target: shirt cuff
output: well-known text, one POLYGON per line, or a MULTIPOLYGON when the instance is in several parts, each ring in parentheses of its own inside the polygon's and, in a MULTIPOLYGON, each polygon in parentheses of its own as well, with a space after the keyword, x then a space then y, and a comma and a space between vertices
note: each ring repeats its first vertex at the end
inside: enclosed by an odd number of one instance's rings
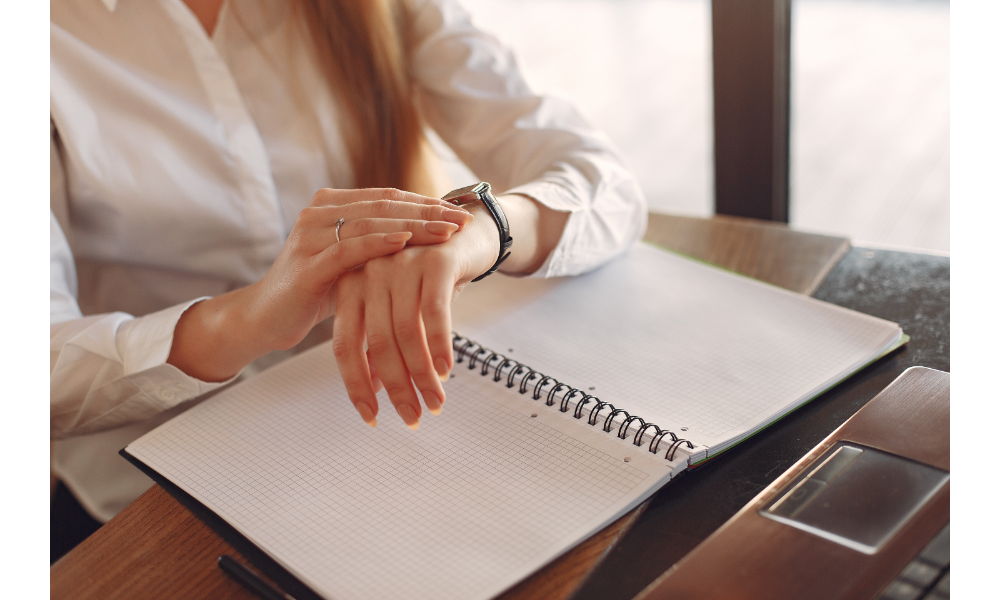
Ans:
MULTIPOLYGON (((567 250, 569 245, 567 241, 572 235, 574 228, 572 221, 584 207, 580 207, 580 201, 576 198, 564 186, 546 181, 535 181, 512 188, 499 195, 516 194, 523 195, 533 199, 550 209, 571 213, 559 242, 540 267, 534 273, 512 276, 531 278, 545 278, 565 274, 567 259, 572 259, 567 250)), ((516 232, 511 231, 516 243, 516 232)))
POLYGON ((139 318, 127 321, 120 326, 116 337, 120 356, 124 357, 123 365, 125 377, 139 389, 149 400, 161 410, 167 410, 180 403, 197 397, 228 384, 238 377, 239 373, 222 382, 206 382, 191 376, 167 362, 172 346, 175 327, 183 313, 193 305, 210 297, 201 297, 139 318), (128 348, 129 352, 123 352, 123 348, 128 348))
POLYGON ((582 209, 581 202, 565 186, 548 181, 538 180, 517 186, 509 190, 504 191, 498 195, 517 194, 527 196, 554 210, 568 212, 574 212, 582 209))

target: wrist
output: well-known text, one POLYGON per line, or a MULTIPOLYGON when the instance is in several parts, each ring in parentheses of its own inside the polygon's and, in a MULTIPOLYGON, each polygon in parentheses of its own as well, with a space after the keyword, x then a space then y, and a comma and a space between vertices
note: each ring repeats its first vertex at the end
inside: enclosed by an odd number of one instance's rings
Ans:
POLYGON ((466 263, 463 269, 462 283, 467 283, 487 272, 497 261, 500 251, 499 229, 486 207, 480 203, 463 207, 471 213, 474 217, 473 221, 466 225, 462 235, 468 245, 463 254, 466 263))
POLYGON ((295 337, 296 330, 287 326, 282 317, 291 311, 281 309, 282 305, 273 290, 273 284, 269 286, 265 275, 265 278, 247 286, 225 294, 228 301, 219 313, 219 324, 230 333, 230 343, 240 346, 241 359, 246 358, 248 362, 275 350, 284 350, 292 347, 301 339, 295 337))
POLYGON ((464 207, 481 207, 480 214, 486 214, 495 226, 498 245, 497 259, 483 272, 470 281, 477 281, 497 271, 502 263, 510 256, 510 250, 513 240, 510 234, 510 228, 503 208, 500 202, 493 194, 490 184, 485 182, 475 184, 454 190, 441 199, 453 205, 464 207))

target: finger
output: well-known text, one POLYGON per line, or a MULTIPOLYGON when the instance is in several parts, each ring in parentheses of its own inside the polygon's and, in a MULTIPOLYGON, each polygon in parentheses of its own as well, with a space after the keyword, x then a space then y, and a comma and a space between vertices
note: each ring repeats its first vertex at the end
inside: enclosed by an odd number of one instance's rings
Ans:
POLYGON ((299 213, 296 224, 298 229, 310 229, 333 228, 342 217, 347 222, 366 219, 397 219, 421 221, 439 221, 453 223, 461 227, 473 221, 473 214, 454 207, 420 205, 382 200, 382 201, 361 202, 342 207, 328 206, 308 207, 299 213))
POLYGON ((441 382, 447 381, 454 362, 452 340, 450 310, 454 284, 454 276, 442 269, 431 269, 425 275, 421 290, 420 309, 428 350, 432 359, 436 375, 441 382))
POLYGON ((334 243, 308 260, 308 275, 315 290, 324 290, 330 286, 345 272, 374 258, 394 253, 402 249, 411 236, 410 232, 398 232, 386 234, 371 234, 334 243))
MULTIPOLYGON (((339 233, 339 239, 344 240, 374 233, 389 233, 403 231, 409 231, 413 236, 408 240, 407 245, 427 245, 441 243, 448 240, 459 228, 458 224, 441 221, 431 221, 377 218, 347 220, 341 227, 339 233)), ((331 233, 327 232, 324 238, 329 238, 331 233)), ((331 235, 336 239, 336 232, 331 235)))
POLYGON ((376 369, 372 360, 367 354, 367 349, 366 352, 366 357, 368 361, 370 372, 370 376, 376 395, 384 386, 381 380, 378 376, 376 369))
POLYGON ((325 206, 329 205, 344 206, 358 202, 382 200, 390 200, 415 204, 438 205, 451 205, 440 199, 421 195, 392 188, 337 189, 325 188, 317 191, 312 200, 311 206, 325 206))
POLYGON ((337 307, 334 317, 332 342, 334 355, 350 400, 363 420, 372 427, 377 427, 378 402, 375 395, 377 391, 370 376, 371 371, 364 348, 364 306, 355 286, 349 285, 356 281, 342 281, 342 285, 338 290, 337 307))
MULTIPOLYGON (((367 202, 360 202, 337 208, 337 218, 343 217, 347 221, 365 218, 407 219, 433 221, 444 221, 454 223, 461 226, 470 223, 473 219, 473 215, 467 211, 448 205, 422 205, 403 202, 384 200, 378 200, 367 202)), ((335 217, 331 223, 336 221, 335 217)))
POLYGON ((420 404, 393 334, 392 319, 392 300, 388 290, 382 286, 378 277, 372 278, 369 273, 370 284, 366 292, 365 311, 365 326, 368 343, 368 354, 397 412, 409 428, 414 430, 418 429, 421 412, 420 404))
POLYGON ((440 414, 444 398, 444 392, 440 379, 434 369, 430 353, 427 347, 425 332, 420 313, 420 295, 421 283, 420 279, 406 280, 403 285, 399 286, 392 298, 392 321, 395 338, 410 378, 419 390, 429 411, 433 414, 440 414))

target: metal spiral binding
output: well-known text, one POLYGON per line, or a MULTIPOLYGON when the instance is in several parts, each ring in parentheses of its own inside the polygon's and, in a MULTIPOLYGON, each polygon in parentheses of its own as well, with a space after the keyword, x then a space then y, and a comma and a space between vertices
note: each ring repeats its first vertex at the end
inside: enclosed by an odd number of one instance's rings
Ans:
POLYGON ((580 394, 587 395, 574 387, 565 394, 560 402, 560 406, 559 410, 564 413, 569 411, 569 402, 575 395, 580 394))
POLYGON ((511 359, 507 358, 502 355, 498 355, 498 358, 503 358, 499 363, 495 369, 494 373, 493 382, 499 382, 502 377, 501 373, 504 368, 509 365, 518 362, 511 359))
POLYGON ((591 401, 591 400, 595 400, 599 402, 599 399, 592 395, 587 394, 589 395, 585 395, 577 405, 574 411, 574 418, 578 419, 582 418, 582 411, 585 405, 591 401))
POLYGON ((488 375, 490 366, 494 359, 502 360, 507 358, 500 354, 495 352, 491 352, 487 359, 483 362, 480 374, 484 376, 488 375))
POLYGON ((673 461, 678 449, 684 444, 689 450, 694 447, 690 441, 679 437, 673 432, 660 427, 598 398, 543 374, 520 362, 488 349, 469 339, 453 334, 453 348, 456 353, 456 364, 469 359, 468 369, 474 370, 479 362, 481 376, 488 376, 492 369, 494 383, 504 379, 504 369, 511 367, 506 374, 506 387, 513 388, 518 375, 524 374, 518 382, 518 393, 526 394, 531 381, 540 378, 532 389, 532 400, 540 400, 547 384, 552 386, 545 395, 545 406, 554 406, 559 392, 564 391, 558 403, 560 412, 569 412, 569 402, 578 394, 584 394, 573 410, 573 418, 582 419, 585 405, 594 402, 586 420, 589 425, 596 426, 603 410, 611 410, 603 419, 602 430, 610 434, 615 417, 622 415, 623 419, 615 435, 621 439, 627 439, 630 427, 636 422, 638 427, 633 437, 632 444, 641 447, 647 430, 652 430, 648 451, 656 455, 664 438, 670 436, 670 443, 665 453, 665 459, 673 461))
POLYGON ((532 398, 539 401, 540 397, 541 390, 547 383, 552 382, 559 383, 552 377, 548 376, 544 376, 535 387, 534 389, 532 398))
POLYGON ((560 390, 564 388, 567 390, 572 390, 573 388, 567 384, 556 381, 556 384, 549 392, 546 399, 546 406, 553 406, 555 402, 554 401, 555 394, 560 390))

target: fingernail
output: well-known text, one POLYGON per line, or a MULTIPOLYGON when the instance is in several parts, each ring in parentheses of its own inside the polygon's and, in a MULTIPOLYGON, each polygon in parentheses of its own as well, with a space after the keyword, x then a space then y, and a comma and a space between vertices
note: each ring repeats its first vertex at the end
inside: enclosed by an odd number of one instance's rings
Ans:
POLYGON ((464 224, 470 222, 474 218, 472 214, 463 210, 447 209, 443 211, 443 218, 447 221, 459 224, 464 224))
POLYGON ((455 223, 435 221, 425 222, 424 227, 427 232, 436 235, 449 235, 455 232, 459 226, 455 223))
POLYGON ((413 408, 408 405, 397 406, 397 412, 411 430, 415 431, 419 429, 419 420, 413 408))
POLYGON ((396 233, 384 234, 384 240, 389 243, 394 244, 401 243, 406 241, 413 235, 409 232, 394 232, 396 233))
POLYGON ((442 382, 446 382, 449 378, 449 368, 446 360, 442 358, 437 358, 434 362, 435 368, 439 377, 442 382))
POLYGON ((377 421, 374 412, 368 404, 360 401, 357 406, 357 410, 365 422, 373 428, 377 426, 377 421))
POLYGON ((442 410, 443 400, 435 391, 426 391, 422 393, 429 412, 436 416, 441 414, 442 410))

